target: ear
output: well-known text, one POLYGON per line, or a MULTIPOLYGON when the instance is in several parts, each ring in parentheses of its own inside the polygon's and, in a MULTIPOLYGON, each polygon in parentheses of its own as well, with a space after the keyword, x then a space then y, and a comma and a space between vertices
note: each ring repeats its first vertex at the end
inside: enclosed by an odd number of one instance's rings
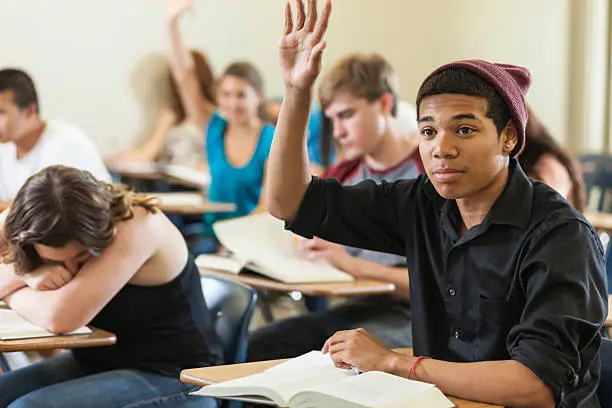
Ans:
POLYGON ((37 110, 37 106, 34 104, 32 104, 27 107, 21 110, 26 117, 31 118, 39 115, 38 111, 37 110))
POLYGON ((502 151, 505 153, 510 154, 514 149, 518 142, 518 134, 517 129, 513 121, 511 119, 503 130, 499 140, 502 142, 502 151))
POLYGON ((381 104, 382 113, 386 115, 386 116, 390 116, 395 101, 393 95, 389 93, 384 93, 379 97, 379 101, 381 104))

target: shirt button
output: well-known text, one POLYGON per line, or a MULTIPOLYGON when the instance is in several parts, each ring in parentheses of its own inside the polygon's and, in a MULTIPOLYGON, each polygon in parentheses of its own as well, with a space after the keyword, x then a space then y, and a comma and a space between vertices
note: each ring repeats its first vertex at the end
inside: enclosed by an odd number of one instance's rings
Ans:
POLYGON ((454 338, 456 339, 459 339, 460 338, 460 334, 459 330, 455 330, 453 336, 454 334, 454 338))
POLYGON ((454 288, 451 288, 449 291, 450 296, 455 296, 456 292, 454 288))

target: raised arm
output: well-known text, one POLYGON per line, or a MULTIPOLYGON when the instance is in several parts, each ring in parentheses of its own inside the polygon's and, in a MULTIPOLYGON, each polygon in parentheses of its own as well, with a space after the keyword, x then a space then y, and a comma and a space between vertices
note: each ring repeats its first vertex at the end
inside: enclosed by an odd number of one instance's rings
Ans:
POLYGON ((207 100, 201 91, 199 83, 194 59, 190 52, 184 47, 179 28, 180 18, 193 7, 193 0, 169 0, 167 11, 167 27, 170 40, 171 58, 170 57, 172 73, 175 80, 181 101, 184 107, 187 119, 203 126, 208 122, 213 109, 212 102, 207 100))
POLYGON ((321 57, 326 44, 322 39, 326 31, 331 10, 331 2, 327 0, 321 14, 318 16, 316 0, 308 0, 308 14, 307 16, 302 0, 296 0, 297 18, 294 20, 289 2, 285 5, 285 29, 279 44, 279 62, 285 85, 285 96, 281 109, 271 150, 268 169, 268 207, 272 216, 288 221, 296 212, 311 180, 306 141, 307 128, 312 94, 312 88, 320 71, 321 57))

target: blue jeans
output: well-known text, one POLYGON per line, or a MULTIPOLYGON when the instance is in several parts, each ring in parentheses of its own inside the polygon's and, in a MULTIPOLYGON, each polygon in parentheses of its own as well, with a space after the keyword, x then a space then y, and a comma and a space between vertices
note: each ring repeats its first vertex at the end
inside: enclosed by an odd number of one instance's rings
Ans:
POLYGON ((197 387, 182 383, 178 379, 154 373, 129 369, 115 370, 96 373, 91 373, 73 357, 71 353, 67 352, 59 356, 8 373, 0 374, 0 407, 19 408, 59 408, 78 407, 103 408, 138 408, 168 406, 182 407, 217 408, 215 399, 187 395, 188 392, 194 391, 197 387))

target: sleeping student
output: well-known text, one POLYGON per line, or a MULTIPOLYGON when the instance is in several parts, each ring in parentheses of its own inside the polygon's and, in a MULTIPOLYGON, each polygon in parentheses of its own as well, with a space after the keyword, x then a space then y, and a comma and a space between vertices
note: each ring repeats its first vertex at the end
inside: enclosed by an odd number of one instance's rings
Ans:
MULTIPOLYGON (((158 208, 155 201, 97 180, 87 172, 68 167, 54 166, 45 169, 30 178, 18 192, 6 218, 0 237, 0 253, 4 263, 11 263, 13 268, 0 268, 0 297, 16 312, 34 324, 56 333, 67 333, 89 324, 116 334, 119 342, 109 347, 74 349, 42 362, 0 375, 0 407, 50 407, 185 406, 191 399, 186 394, 194 388, 180 382, 178 377, 181 369, 222 364, 222 349, 213 329, 210 315, 203 297, 199 273, 180 233, 158 208)), ((215 407, 214 400, 201 400, 202 407, 215 407)))
POLYGON ((298 1, 298 19, 293 22, 290 4, 286 4, 287 23, 279 45, 281 70, 287 88, 269 161, 269 207, 271 214, 288 222, 287 228, 307 238, 317 237, 337 243, 405 256, 410 276, 414 357, 394 353, 365 329, 339 331, 326 341, 322 351, 330 354, 337 367, 382 371, 435 384, 441 391, 465 399, 515 407, 600 407, 595 394, 599 382, 601 329, 606 316, 607 300, 602 246, 592 225, 548 185, 530 181, 515 160, 525 144, 525 129, 528 116, 524 96, 531 82, 527 68, 478 60, 457 61, 437 68, 423 81, 416 98, 419 127, 419 150, 426 172, 415 179, 378 184, 368 180, 353 186, 343 186, 337 179, 312 177, 308 171, 304 136, 314 82, 318 75, 331 6, 329 0, 317 18, 316 1, 310 0, 306 19, 302 1, 298 1))
MULTIPOLYGON (((319 91, 321 103, 325 114, 332 124, 333 137, 346 155, 351 158, 332 167, 321 177, 334 177, 343 185, 354 185, 367 179, 377 182, 414 178, 424 170, 415 140, 397 132, 396 119, 398 94, 396 77, 389 63, 378 54, 354 54, 345 57, 332 67, 324 79, 319 91)), ((364 296, 335 306, 328 310, 281 321, 264 327, 254 332, 249 339, 248 353, 250 361, 294 357, 320 347, 335 331, 366 327, 389 347, 411 347, 410 311, 408 303, 409 284, 405 258, 399 255, 383 253, 338 245, 319 238, 301 241, 307 257, 314 260, 322 260, 358 278, 378 279, 393 282, 397 291, 392 295, 364 296)))

